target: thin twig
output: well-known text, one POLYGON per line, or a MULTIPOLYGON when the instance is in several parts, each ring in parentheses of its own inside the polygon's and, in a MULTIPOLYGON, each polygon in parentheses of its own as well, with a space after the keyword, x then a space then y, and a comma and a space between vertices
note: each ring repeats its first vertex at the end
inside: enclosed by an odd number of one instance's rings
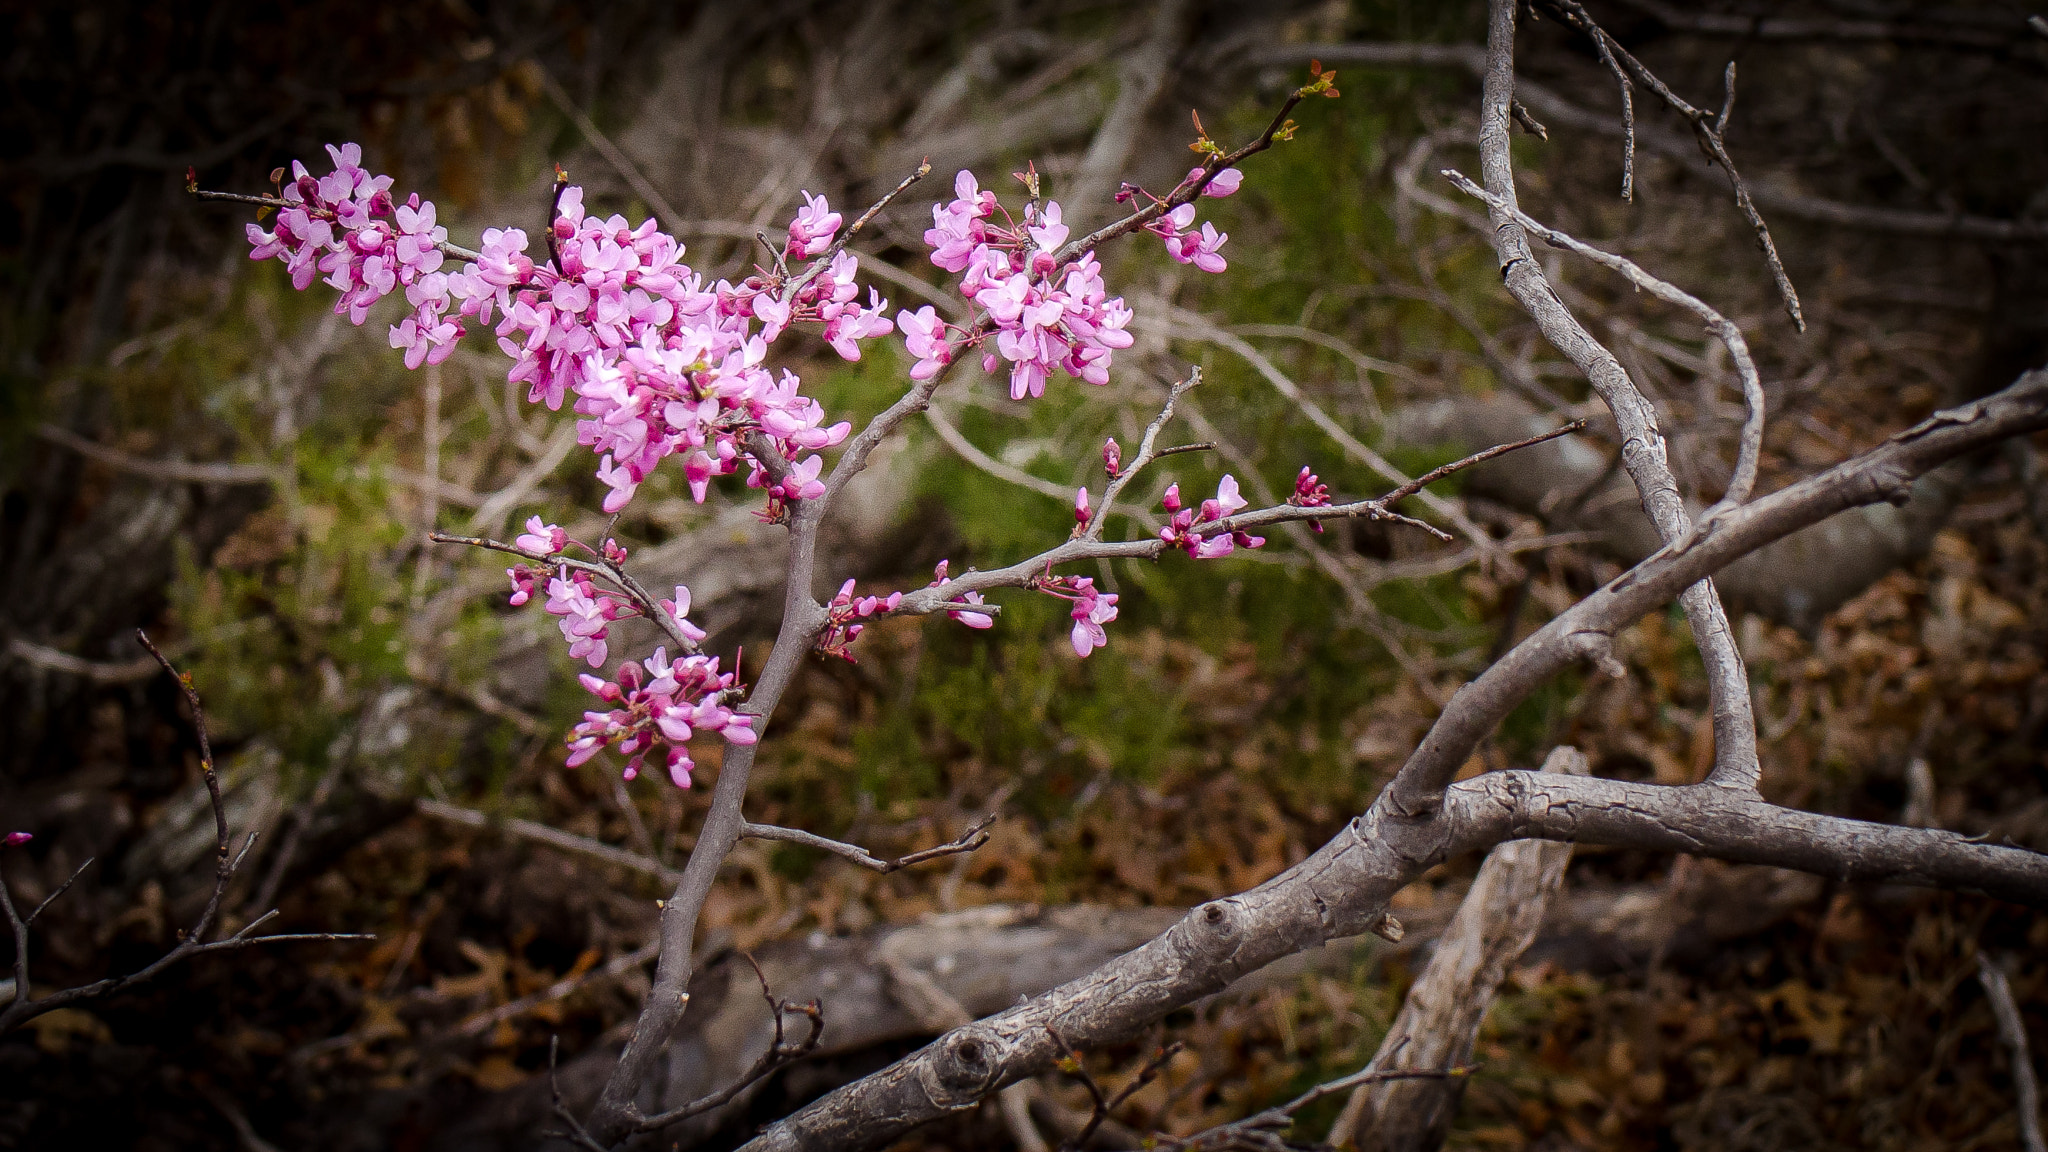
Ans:
MULTIPOLYGON (((1723 169, 1734 192, 1738 206, 1754 232, 1788 314, 1798 331, 1804 332, 1805 324, 1800 303, 1768 228, 1755 205, 1748 188, 1727 151, 1723 134, 1716 126, 1716 115, 1687 103, 1597 24, 1576 0, 1537 0, 1542 9, 1593 39, 1604 60, 1619 65, 1690 122, 1703 151, 1723 169)), ((1723 75, 1727 90, 1722 107, 1732 112, 1734 74, 1732 68, 1723 75)), ((1632 160, 1634 133, 1632 114, 1624 129, 1632 160)), ((1624 87, 1625 112, 1631 111, 1624 87)))
POLYGON ((2028 1152, 2048 1152, 2048 1139, 2044 1139, 2040 1118, 2040 1101, 2026 1029, 2005 972, 1980 951, 1977 957, 1979 979, 1985 990, 1996 1020, 2000 1037, 2009 1050, 2017 1099, 2018 1117, 2023 1145, 2028 1152))
POLYGON ((1539 222, 1455 170, 1446 169, 1441 173, 1462 191, 1513 217, 1521 226, 1549 244, 1594 261, 1622 274, 1631 284, 1667 302, 1683 307, 1701 317, 1708 329, 1727 348, 1741 385, 1746 411, 1734 473, 1720 503, 1731 506, 1745 502, 1751 494, 1757 474, 1765 426, 1765 396, 1756 367, 1740 328, 1702 300, 1647 272, 1628 259, 1598 249, 1539 222))
POLYGON ((773 1038, 767 1050, 731 1084, 723 1089, 674 1109, 644 1118, 634 1127, 636 1132, 652 1132, 668 1125, 712 1110, 729 1102, 753 1085, 782 1067, 812 1053, 821 1039, 824 1020, 818 1000, 795 1005, 773 995, 764 972, 751 954, 742 953, 754 970, 773 1019, 773 1038), (809 1023, 808 1034, 799 1042, 786 1042, 783 1021, 787 1014, 803 1015, 809 1023))
MULTIPOLYGON (((875 857, 864 848, 794 828, 748 822, 742 826, 742 838, 760 839, 797 844, 826 851, 865 868, 885 874, 934 859, 972 852, 986 844, 990 838, 988 830, 997 818, 997 813, 991 812, 970 826, 953 841, 887 861, 875 857)), ((980 611, 984 606, 974 605, 975 610, 980 611)))
POLYGON ((416 800, 416 809, 425 815, 474 828, 485 829, 495 827, 509 834, 653 876, 667 884, 675 883, 680 874, 651 858, 528 820, 513 818, 497 820, 486 813, 430 799, 416 800))
POLYGON ((141 629, 136 630, 137 639, 178 684, 191 709, 201 753, 201 768, 215 819, 216 881, 196 922, 188 929, 180 929, 179 942, 156 960, 135 972, 65 989, 33 1001, 27 997, 27 925, 78 879, 78 873, 43 900, 27 919, 19 917, 4 883, 0 883, 0 909, 5 911, 16 942, 16 985, 13 999, 0 1013, 0 1035, 46 1013, 82 1001, 100 998, 152 979, 166 968, 190 956, 269 943, 305 940, 374 940, 371 934, 337 933, 296 933, 256 936, 250 933, 277 915, 273 909, 225 939, 202 942, 213 925, 227 887, 257 841, 254 832, 245 837, 239 852, 232 851, 223 798, 215 767, 201 702, 188 673, 180 673, 141 629))
POLYGON ((1309 1104, 1324 1097, 1369 1084, 1402 1080, 1429 1079, 1457 1079, 1467 1077, 1475 1070, 1475 1066, 1458 1066, 1445 1069, 1407 1069, 1380 1071, 1370 1068, 1315 1086, 1287 1103, 1236 1121, 1214 1127, 1184 1138, 1163 1137, 1160 1146, 1182 1152, 1224 1152, 1241 1149, 1257 1152, 1277 1152, 1292 1147, 1279 1136, 1292 1125, 1295 1114, 1309 1104))
POLYGON ((562 113, 569 117, 580 133, 610 164, 656 215, 658 222, 673 231, 681 218, 626 154, 578 107, 549 70, 535 58, 530 58, 537 69, 543 91, 562 113))
POLYGON ((1071 1137, 1062 1142, 1059 1152, 1075 1152, 1086 1147, 1095 1133, 1111 1115, 1134 1095, 1148 1085, 1185 1046, 1177 1041, 1156 1050, 1130 1081, 1113 1096, 1106 1096, 1100 1085, 1086 1069, 1081 1058, 1049 1024, 1046 1031, 1062 1055, 1060 1070, 1083 1086, 1091 1096, 1091 1114, 1085 1125, 1071 1137))

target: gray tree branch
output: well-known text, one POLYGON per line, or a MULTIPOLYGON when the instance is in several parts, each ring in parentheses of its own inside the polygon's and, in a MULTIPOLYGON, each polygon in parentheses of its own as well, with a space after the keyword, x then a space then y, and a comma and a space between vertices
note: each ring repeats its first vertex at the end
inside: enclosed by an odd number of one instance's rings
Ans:
POLYGON ((966 1108, 1008 1083, 1046 1071, 1059 1056, 1046 1027, 1078 1048, 1128 1038, 1166 1014, 1288 954, 1370 930, 1395 892, 1435 863, 1509 839, 1534 837, 1693 853, 1865 881, 1937 885, 2048 907, 2048 856, 1931 830, 1891 827, 1779 808, 1743 791, 1710 785, 1668 787, 1525 772, 1492 772, 1452 786, 1450 778, 1511 708, 1557 671, 1597 649, 1606 638, 1732 560, 1842 509, 1904 495, 1916 475, 2010 437, 2048 427, 2048 372, 2036 371, 1994 396, 1932 417, 1870 452, 1703 525, 1561 615, 1457 694, 1408 765, 1368 811, 1306 860, 1250 892, 1203 904, 1162 935, 1085 976, 947 1035, 885 1070, 835 1091, 771 1126, 746 1147, 756 1152, 788 1152, 875 1147, 945 1112, 966 1108))

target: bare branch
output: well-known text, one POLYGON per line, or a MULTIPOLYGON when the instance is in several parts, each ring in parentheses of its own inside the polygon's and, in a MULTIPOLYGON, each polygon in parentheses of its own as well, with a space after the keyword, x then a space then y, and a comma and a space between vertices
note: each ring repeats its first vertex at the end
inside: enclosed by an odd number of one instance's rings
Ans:
POLYGON ((1979 979, 1991 1005, 2001 1039, 2008 1048, 2015 1084, 2019 1125, 2025 1152, 2048 1152, 2048 1139, 2044 1139, 2040 1118, 2040 1100, 2025 1026, 2005 972, 1981 951, 1977 957, 1979 979))
POLYGON ((816 1000, 799 1005, 775 997, 759 964, 748 954, 746 958, 753 968, 773 1019, 773 1038, 767 1050, 735 1082, 716 1092, 684 1105, 640 1120, 635 1129, 639 1132, 651 1132, 725 1105, 752 1086, 786 1065, 806 1056, 818 1046, 825 1022, 816 1000), (805 1017, 809 1025, 807 1034, 802 1040, 792 1042, 785 1039, 783 1018, 790 1013, 805 1017))
POLYGON ((1621 273, 1633 285, 1665 301, 1690 310, 1703 319, 1709 331, 1727 347, 1742 387, 1746 412, 1734 473, 1722 500, 1730 505, 1746 501, 1755 483, 1764 432, 1766 398, 1746 341, 1737 326, 1698 298, 1644 271, 1630 260, 1591 247, 1565 233, 1546 226, 1482 188, 1452 168, 1441 173, 1464 192, 1511 216, 1517 223, 1552 246, 1565 249, 1621 273))
POLYGON ((625 153, 591 121, 588 115, 578 107, 549 70, 536 58, 530 58, 538 74, 543 91, 561 112, 568 117, 582 135, 612 166, 664 225, 672 230, 682 218, 625 153))
POLYGON ((60 445, 96 461, 124 472, 177 483, 204 483, 238 485, 260 485, 276 482, 278 471, 268 465, 223 463, 191 463, 182 461, 145 459, 98 443, 52 424, 40 424, 34 431, 38 438, 60 445))
POLYGON ((1898 495, 1918 474, 2016 435, 2048 427, 2048 371, 2027 374, 1999 395, 1938 415, 1827 473, 1748 503, 1626 573, 1528 639, 1452 700, 1416 757, 1371 809, 1306 860, 1251 892, 1203 904, 1167 932, 1083 978, 943 1036, 927 1048, 866 1079, 831 1093, 770 1127, 748 1146, 754 1152, 789 1152, 874 1147, 922 1122, 1053 1066, 1060 1055, 1043 1029, 1053 1023, 1070 1045, 1115 1042, 1281 956, 1370 930, 1395 892, 1435 863, 1512 838, 1530 836, 1693 853, 1868 881, 1941 885, 2048 907, 2048 856, 1931 830, 1896 828, 1778 808, 1746 792, 1708 784, 1669 787, 1526 772, 1490 772, 1444 790, 1433 774, 1447 781, 1507 710, 1584 649, 1571 637, 1618 630, 1740 555, 1845 508, 1898 495), (1411 785, 1420 802, 1398 805, 1393 793, 1411 785))
MULTIPOLYGON (((1683 100, 1593 20, 1576 0, 1531 0, 1593 40, 1603 59, 1620 74, 1622 67, 1691 123, 1700 145, 1723 170, 1736 197, 1737 205, 1750 225, 1794 327, 1802 332, 1806 329, 1798 297, 1779 256, 1768 228, 1758 211, 1747 186, 1728 153, 1722 133, 1713 126, 1714 116, 1683 100)), ((1632 110, 1624 89, 1625 136, 1632 166, 1634 131, 1632 110)), ((1726 73, 1728 91, 1723 107, 1733 108, 1733 71, 1726 73)))
MULTIPOLYGON (((1846 203, 1812 196, 1767 179, 1749 184, 1753 202, 1774 212, 1808 221, 1895 234, 2003 242, 2036 242, 2048 239, 2048 221, 1991 218, 1960 213, 1915 211, 1846 203)), ((1476 46, 1414 43, 1325 43, 1275 46, 1256 54, 1255 60, 1268 63, 1291 63, 1317 57, 1330 64, 1388 67, 1455 67, 1483 78, 1486 54, 1476 46)), ((1619 137, 1622 130, 1613 118, 1575 105, 1543 85, 1520 78, 1516 95, 1553 124, 1619 137)), ((1681 171, 1697 176, 1704 175, 1699 147, 1653 125, 1643 125, 1638 135, 1638 144, 1681 163, 1681 171)))
POLYGON ((416 810, 433 818, 477 829, 498 829, 508 834, 641 873, 671 884, 678 880, 681 874, 648 857, 535 822, 517 818, 497 819, 486 813, 426 798, 415 801, 416 810))
POLYGON ((875 857, 864 848, 797 829, 749 822, 743 825, 741 837, 798 844, 831 853, 864 868, 885 874, 934 859, 971 852, 986 844, 989 838, 988 829, 998 817, 992 812, 975 823, 953 841, 887 861, 875 857))
MULTIPOLYGON (((1512 215, 1518 208, 1508 135, 1508 108, 1515 86, 1513 67, 1515 5, 1509 0, 1494 0, 1489 23, 1487 69, 1484 77, 1480 140, 1481 162, 1494 230, 1492 241, 1507 290, 1535 320, 1544 337, 1579 368, 1615 418, 1622 441, 1622 461, 1661 540, 1668 546, 1691 529, 1691 521, 1668 463, 1656 411, 1612 353, 1588 333, 1555 292, 1530 249, 1524 228, 1512 215)), ((1710 580, 1681 596, 1695 643, 1707 671, 1715 745, 1714 782, 1753 790, 1761 774, 1747 673, 1725 610, 1710 580)), ((1398 803, 1413 795, 1397 789, 1398 803)))
POLYGON ((271 943, 306 940, 369 940, 374 935, 335 933, 294 933, 257 936, 251 933, 277 915, 273 909, 226 938, 206 943, 203 939, 214 922, 227 887, 256 841, 254 833, 245 837, 239 852, 231 852, 230 835, 201 702, 188 673, 180 673, 145 633, 138 629, 135 636, 158 664, 176 680, 190 707, 201 754, 201 768, 215 822, 215 883, 201 912, 191 928, 179 930, 179 942, 162 956, 136 972, 58 991, 38 999, 29 999, 27 927, 84 872, 83 866, 24 918, 19 916, 4 882, 0 880, 0 909, 6 913, 17 946, 13 1000, 0 1010, 0 1035, 46 1013, 88 1000, 102 998, 144 982, 189 956, 271 943))

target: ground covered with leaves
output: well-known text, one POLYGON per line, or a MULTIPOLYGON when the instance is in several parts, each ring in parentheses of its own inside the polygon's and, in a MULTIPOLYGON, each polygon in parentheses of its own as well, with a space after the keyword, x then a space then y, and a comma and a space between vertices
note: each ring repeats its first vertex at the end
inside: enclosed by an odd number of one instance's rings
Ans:
MULTIPOLYGON (((525 406, 481 341, 436 372, 405 374, 373 325, 359 334, 236 253, 224 217, 217 265, 164 265, 133 337, 98 354, 8 426, 21 471, 61 472, 61 502, 8 493, 8 538, 29 539, 43 519, 79 526, 51 579, 136 586, 109 600, 164 641, 206 698, 237 827, 263 830, 263 846, 228 895, 230 927, 275 905, 287 930, 374 932, 375 942, 291 945, 199 960, 130 995, 45 1016, 0 1043, 0 1146, 427 1148, 496 1095, 530 1086, 556 1040, 568 1056, 618 1039, 636 1012, 657 905, 692 844, 720 755, 706 743, 695 790, 618 780, 616 763, 563 769, 561 737, 585 703, 548 619, 504 606, 501 565, 422 543, 422 528, 495 533, 539 510, 594 538, 601 494, 582 451, 549 452, 565 420, 525 406), (251 483, 169 482, 134 463, 236 460, 266 471, 251 483), (89 411, 115 456, 85 456, 31 429, 89 411), (652 865, 628 869, 521 834, 520 820, 621 849, 652 865)), ((816 659, 781 704, 747 814, 900 854, 941 843, 993 810, 992 839, 977 852, 881 877, 806 848, 743 842, 707 908, 698 938, 706 956, 996 903, 1179 907, 1253 887, 1313 851, 1367 805, 1456 687, 1512 642, 1620 570, 1614 558, 1478 495, 1467 508, 1515 557, 1485 563, 1395 526, 1346 526, 1223 563, 1106 564, 1093 576, 1123 599, 1110 646, 1082 664, 1066 645, 1063 604, 1019 595, 985 634, 940 621, 886 620, 860 637, 857 663, 816 659), (1367 599, 1349 603, 1304 546, 1336 553, 1367 599)), ((1580 849, 1555 916, 1488 1016, 1452 1148, 2018 1148, 2011 1073, 1975 972, 1980 950, 2005 963, 2036 1039, 2048 1038, 2048 921, 2006 904, 1630 853, 1580 849)), ((983 464, 921 427, 883 462, 832 556, 866 591, 923 586, 935 562, 1002 564, 1064 536, 1068 507, 1016 481, 1096 486, 1102 437, 1129 442, 1186 365, 1206 370, 1177 433, 1225 447, 1171 460, 1183 490, 1209 490, 1223 471, 1285 491, 1304 462, 1347 494, 1383 489, 1203 323, 1253 345, 1309 395, 1411 472, 1461 453, 1375 435, 1386 413, 1437 400, 1480 402, 1522 372, 1579 405, 1587 393, 1512 307, 1480 233, 1400 192, 1402 161, 1424 136, 1470 139, 1470 84, 1449 74, 1362 71, 1212 214, 1233 236, 1228 276, 1193 284, 1150 246, 1107 255, 1148 327, 1112 386, 1018 406, 985 389, 940 403, 983 464)), ((1805 631, 1742 616, 1770 800, 1845 816, 1933 825, 2048 850, 2048 543, 2038 479, 2019 452, 1985 462, 1934 547, 1805 631)), ((1788 225, 1780 237, 1814 330, 1792 337, 1727 205, 1646 156, 1639 202, 1615 201, 1609 143, 1519 140, 1526 203, 1707 296, 1748 330, 1774 394, 1765 489, 1869 446, 1970 389, 1986 326, 1970 255, 1788 225), (1909 265, 1918 297, 1900 298, 1889 259, 1909 265)), ((90 856, 99 860, 36 928, 37 989, 137 967, 167 947, 210 883, 211 826, 176 689, 83 616, 9 649, 21 746, 9 758, 4 821, 38 837, 0 862, 17 900, 37 901, 90 856)), ((1165 1043, 1186 1045, 1116 1118, 1115 1134, 1187 1133, 1281 1101, 1369 1059, 1429 950, 1416 938, 1173 1014, 1143 1042, 1085 1055, 1091 1074, 1113 1090, 1165 1043)), ((1676 608, 1616 638, 1624 676, 1574 672, 1522 706, 1466 771, 1531 764, 1568 742, 1602 775, 1681 784, 1712 761, 1705 680, 1676 608)), ((648 483, 617 531, 651 572, 691 580, 720 650, 759 668, 780 590, 774 541, 735 483, 697 507, 677 475, 648 483)), ((1687 495, 1712 500, 1732 458, 1725 371, 1695 326, 1578 267, 1553 271, 1665 412, 1687 495)), ((583 143, 514 70, 435 98, 445 139, 462 104, 474 165, 437 185, 470 229, 535 205, 533 173, 583 143)), ((805 377, 830 411, 858 421, 895 397, 907 362, 883 352, 844 366, 817 347, 805 377)), ((1395 909, 1418 926, 1446 920, 1479 862, 1467 859, 1427 876, 1395 909)), ((992 1107, 905 1140, 903 1148, 1000 1148, 1011 1138, 992 1107)), ((776 1100, 809 1096, 906 1048, 791 1070, 776 1100)), ((917 210, 878 222, 878 253, 921 277, 917 210)), ((1393 31, 1377 10, 1289 28, 1295 40, 1393 31)), ((1247 95, 1203 112, 1218 137, 1256 130, 1266 104, 1247 95)), ((697 259, 736 273, 747 250, 682 225, 697 259)), ((766 55, 738 83, 781 93, 787 59, 766 55)), ((1320 1137, 1342 1098, 1305 1113, 1297 1135, 1320 1137)), ((1046 1091, 1085 1112, 1086 1090, 1056 1075, 1046 1091)), ((1469 144, 1441 143, 1438 160, 1474 170, 1469 144)), ((1453 17, 1405 35, 1469 36, 1453 17)), ((402 116, 368 140, 406 137, 402 116)))

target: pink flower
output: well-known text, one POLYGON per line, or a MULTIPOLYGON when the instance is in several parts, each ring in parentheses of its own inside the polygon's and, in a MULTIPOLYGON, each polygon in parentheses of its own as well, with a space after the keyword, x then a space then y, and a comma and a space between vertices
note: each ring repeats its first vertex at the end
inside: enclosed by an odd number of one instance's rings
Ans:
MULTIPOLYGON (((1107 635, 1103 625, 1116 619, 1118 595, 1111 593, 1095 594, 1091 585, 1084 595, 1076 597, 1070 614, 1074 622, 1070 637, 1071 644, 1078 657, 1085 658, 1096 648, 1106 646, 1107 635)), ((1088 583, 1088 578, 1081 578, 1081 583, 1088 583)))
POLYGON ((1102 452, 1106 475, 1113 479, 1120 475, 1122 458, 1120 446, 1114 437, 1106 439, 1102 452))
POLYGON ((1218 233, 1212 222, 1203 222, 1199 243, 1190 258, 1196 268, 1211 273, 1222 273, 1227 267, 1227 263, 1218 251, 1228 238, 1228 233, 1218 233))
POLYGON ((31 833, 20 831, 7 833, 4 839, 4 844, 9 847, 21 845, 34 839, 31 833))
POLYGON ((831 210, 825 196, 812 197, 806 190, 801 193, 806 203, 791 223, 784 255, 789 258, 806 258, 819 255, 831 247, 834 235, 842 224, 842 215, 831 210))
MULTIPOLYGON (((1239 189, 1243 174, 1237 169, 1232 167, 1222 169, 1215 173, 1202 192, 1202 196, 1222 198, 1232 195, 1239 189)), ((1203 171, 1199 166, 1188 173, 1188 180, 1198 179, 1203 171)))
POLYGON ((677 626, 679 631, 693 643, 701 642, 707 634, 704 630, 691 623, 685 618, 690 609, 691 597, 690 591, 685 585, 675 585, 675 599, 659 601, 660 606, 677 626))
POLYGON ((545 524, 539 515, 530 518, 526 524, 527 532, 515 538, 514 545, 529 552, 551 555, 561 552, 567 545, 566 531, 558 526, 545 524))
POLYGON ((1060 247, 1068 238, 1070 231, 1062 222, 1062 210, 1057 202, 1047 201, 1034 226, 1028 227, 1027 232, 1033 242, 1041 251, 1050 252, 1060 247))
POLYGON ((1084 525, 1088 523, 1092 514, 1090 509, 1089 492, 1085 486, 1077 489, 1074 507, 1074 513, 1076 521, 1084 525))

